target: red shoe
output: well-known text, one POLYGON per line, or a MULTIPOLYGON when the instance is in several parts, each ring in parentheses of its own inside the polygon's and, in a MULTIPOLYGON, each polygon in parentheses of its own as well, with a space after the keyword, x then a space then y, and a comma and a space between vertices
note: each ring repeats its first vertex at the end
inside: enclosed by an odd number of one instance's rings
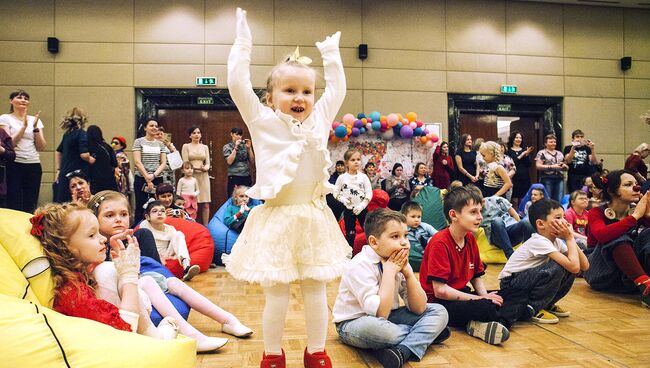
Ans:
POLYGON ((281 355, 271 355, 267 356, 264 352, 263 354, 263 358, 260 364, 260 368, 286 368, 286 358, 283 349, 281 355))
POLYGON ((327 351, 313 353, 313 354, 308 353, 307 348, 305 348, 304 355, 304 368, 332 368, 332 364, 330 359, 326 352, 327 351))

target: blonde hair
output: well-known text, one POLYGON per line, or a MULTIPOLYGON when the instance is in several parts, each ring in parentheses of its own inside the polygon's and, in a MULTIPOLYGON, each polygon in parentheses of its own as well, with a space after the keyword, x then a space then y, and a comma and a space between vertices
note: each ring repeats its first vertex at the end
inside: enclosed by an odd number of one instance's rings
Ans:
POLYGON ((42 235, 38 238, 43 247, 45 254, 49 260, 52 270, 52 274, 55 284, 54 298, 56 299, 61 289, 66 283, 70 282, 78 288, 80 281, 86 281, 90 287, 96 286, 96 282, 93 277, 87 270, 86 265, 81 262, 72 252, 68 247, 70 238, 78 229, 81 222, 79 216, 73 216, 73 214, 83 211, 89 211, 89 209, 77 203, 72 203, 56 204, 52 203, 41 207, 35 211, 35 216, 43 215, 40 224, 43 226, 42 235), (83 280, 79 280, 77 273, 82 275, 83 280))
POLYGON ((88 119, 86 115, 82 109, 77 107, 73 107, 70 111, 68 111, 60 124, 61 128, 67 131, 70 131, 76 128, 83 129, 88 119))
POLYGON ((492 152, 494 157, 494 161, 497 162, 501 161, 502 157, 501 149, 500 145, 496 142, 492 141, 486 141, 488 142, 483 142, 480 146, 479 151, 484 157, 483 152, 492 152))
POLYGON ((356 149, 352 148, 350 149, 349 149, 345 152, 343 157, 345 162, 349 161, 354 155, 358 153, 360 156, 361 154, 361 152, 356 149))
POLYGON ((636 147, 633 152, 641 153, 645 151, 650 150, 650 146, 646 143, 645 142, 640 144, 636 147))
POLYGON ((129 214, 132 212, 130 206, 128 199, 121 193, 119 192, 109 190, 105 190, 97 193, 90 198, 87 206, 93 213, 97 217, 99 217, 100 209, 103 202, 108 201, 118 200, 122 200, 126 203, 129 214))
POLYGON ((312 72, 314 76, 314 80, 316 80, 317 74, 315 70, 309 66, 298 61, 289 59, 289 56, 287 56, 284 61, 274 67, 269 74, 267 78, 266 86, 266 90, 262 99, 262 103, 270 107, 269 101, 269 97, 272 93, 276 83, 278 76, 283 68, 292 67, 300 68, 308 70, 312 72))
POLYGON ((233 201, 235 198, 235 197, 239 192, 244 191, 244 192, 249 189, 249 187, 245 185, 236 185, 233 190, 232 195, 233 201))

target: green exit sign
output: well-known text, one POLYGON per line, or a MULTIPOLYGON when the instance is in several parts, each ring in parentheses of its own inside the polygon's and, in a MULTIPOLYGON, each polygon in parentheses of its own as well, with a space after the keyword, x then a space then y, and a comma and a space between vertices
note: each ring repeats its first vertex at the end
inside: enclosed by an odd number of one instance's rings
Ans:
POLYGON ((498 104, 497 107, 497 112, 510 112, 511 110, 511 104, 498 104))
POLYGON ((501 88, 501 93, 504 94, 516 94, 518 89, 518 87, 514 85, 502 85, 501 88))
POLYGON ((196 80, 196 86, 216 86, 216 77, 197 77, 196 80))
POLYGON ((214 98, 212 97, 197 97, 197 104, 200 105, 209 105, 214 104, 214 98))

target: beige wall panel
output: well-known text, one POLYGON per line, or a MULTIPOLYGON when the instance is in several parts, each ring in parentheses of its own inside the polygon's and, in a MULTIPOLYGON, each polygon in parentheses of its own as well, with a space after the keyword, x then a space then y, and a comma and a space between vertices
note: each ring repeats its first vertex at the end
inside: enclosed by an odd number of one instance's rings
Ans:
POLYGON ((57 86, 133 86, 133 64, 96 64, 56 63, 55 73, 57 86))
POLYGON ((367 43, 371 48, 415 50, 424 50, 445 51, 445 1, 420 0, 414 1, 405 1, 381 0, 377 1, 363 0, 363 43, 367 43))
POLYGON ((205 31, 204 22, 204 2, 201 0, 170 0, 162 2, 155 0, 138 0, 135 4, 135 42, 166 43, 204 43, 204 35, 205 31))
POLYGON ((373 90, 404 91, 446 91, 446 73, 443 71, 402 70, 394 69, 363 69, 363 88, 373 90))
POLYGON ((55 60, 54 56, 47 51, 47 42, 32 42, 10 41, 0 41, 0 61, 38 62, 51 62, 55 60))
POLYGON ((85 0, 67 0, 65 1, 56 1, 56 18, 55 23, 56 37, 63 41, 110 42, 133 42, 134 0, 89 1, 85 0))
POLYGON ((361 27, 361 0, 346 0, 310 1, 298 2, 294 0, 276 0, 274 12, 275 16, 274 39, 276 45, 284 45, 291 46, 300 45, 311 46, 317 41, 323 41, 325 37, 338 31, 342 32, 340 45, 344 47, 357 47, 362 40, 361 27))
POLYGON ((447 72, 447 92, 470 93, 481 93, 498 94, 500 90, 500 86, 506 83, 506 75, 498 73, 486 73, 464 72, 447 72))
POLYGON ((650 34, 650 10, 632 9, 625 9, 624 15, 625 17, 625 55, 630 56, 635 60, 643 60, 650 61, 650 44, 649 40, 650 34))
MULTIPOLYGON (((358 49, 346 47, 347 48, 340 48, 341 57, 344 67, 362 67, 362 62, 358 58, 358 49)), ((324 65, 323 64, 322 58, 317 47, 313 46, 300 46, 299 49, 300 54, 308 57, 312 59, 312 64, 309 65, 316 67, 324 65)), ((272 65, 275 65, 283 61, 286 57, 294 52, 297 46, 274 46, 274 52, 272 65)))
MULTIPOLYGON (((346 79, 347 89, 362 89, 362 68, 353 68, 349 67, 344 69, 346 79)), ((325 87, 324 72, 323 67, 314 67, 314 69, 317 73, 316 86, 317 89, 322 89, 325 87)), ((273 67, 267 67, 265 76, 263 74, 263 86, 266 87, 266 82, 270 71, 273 67)))
POLYGON ((564 146, 570 141, 570 132, 576 129, 582 129, 588 138, 595 142, 598 153, 615 154, 623 154, 624 146, 624 103, 624 99, 591 98, 575 97, 566 97, 563 106, 564 111, 563 128, 564 146))
POLYGON ((0 28, 0 40, 14 40, 43 41, 54 34, 54 0, 27 0, 25 1, 0 1, 0 14, 2 14, 2 22, 0 28), (30 27, 25 25, 35 25, 30 27))
POLYGON ((647 99, 650 98, 650 79, 625 79, 625 96, 628 98, 643 98, 647 99))
MULTIPOLYGON (((89 117, 90 121, 99 126, 102 130, 104 138, 108 141, 112 136, 119 135, 126 137, 130 149, 135 138, 134 118, 135 104, 134 89, 130 87, 57 87, 55 99, 56 107, 56 116, 63 117, 67 111, 73 107, 77 106, 83 109, 89 117)), ((63 132, 59 127, 56 131, 56 146, 60 142, 63 132)))
POLYGON ((606 77, 623 77, 623 73, 620 68, 620 60, 606 60, 584 59, 565 58, 564 61, 565 75, 570 76, 606 77))
POLYGON ((173 64, 203 64, 205 60, 205 49, 204 45, 188 44, 134 44, 134 63, 150 63, 173 64))
MULTIPOLYGON (((650 79, 650 61, 638 61, 633 59, 632 68, 624 72, 624 75, 629 78, 633 78, 650 79)), ((623 72, 620 73, 623 74, 623 72)))
MULTIPOLYGON (((40 187, 38 203, 38 206, 44 205, 47 203, 52 201, 53 197, 51 182, 42 182, 40 187)), ((47 180, 46 176, 45 175, 43 181, 47 180)))
POLYGON ((610 171, 623 169, 625 161, 629 154, 603 154, 597 153, 598 160, 604 160, 603 163, 604 168, 610 170, 610 171))
POLYGON ((363 63, 363 67, 374 68, 407 69, 438 70, 446 70, 446 52, 418 51, 413 51, 399 50, 399 51, 383 49, 374 49, 369 45, 368 58, 363 63))
POLYGON ((228 0, 205 0, 205 35, 206 43, 211 43, 231 45, 234 41, 235 37, 236 22, 236 7, 240 7, 247 11, 247 18, 253 38, 254 45, 273 45, 274 16, 273 1, 263 0, 239 0, 235 3, 228 0))
POLYGON ((505 29, 505 6, 504 1, 496 0, 489 1, 485 0, 478 1, 472 0, 456 0, 447 2, 446 33, 446 43, 447 51, 486 53, 495 53, 502 54, 506 52, 505 29))
POLYGON ((204 76, 204 65, 188 65, 176 64, 172 65, 156 64, 134 64, 134 85, 138 87, 195 87, 196 77, 204 76))
POLYGON ((565 96, 599 97, 613 97, 624 98, 624 80, 619 78, 598 78, 576 77, 565 77, 565 96))
POLYGON ((574 6, 564 6, 564 57, 600 58, 605 59, 619 59, 623 53, 623 8, 574 6))
POLYGON ((508 54, 550 56, 563 56, 563 41, 562 6, 557 4, 548 4, 510 1, 506 3, 506 26, 507 32, 506 36, 507 50, 508 54))
MULTIPOLYGON (((251 81, 253 88, 266 88, 267 79, 270 72, 273 66, 257 66, 253 65, 250 70, 251 76, 251 81)), ((218 88, 227 88, 227 65, 206 65, 206 74, 213 76, 217 76, 217 84, 218 88)))
POLYGON ((54 87, 50 86, 37 86, 15 85, 11 86, 0 86, 0 98, 3 104, 0 104, 0 114, 9 113, 9 104, 3 102, 8 101, 9 94, 19 89, 24 89, 30 94, 30 102, 28 110, 28 115, 34 115, 40 111, 39 117, 44 125, 44 134, 46 142, 46 150, 53 150, 57 147, 54 144, 54 130, 58 129, 59 117, 54 114, 54 87))
POLYGON ((447 70, 452 71, 488 72, 505 73, 506 71, 506 55, 484 54, 462 53, 457 53, 447 52, 447 70))
POLYGON ((398 113, 405 114, 411 111, 416 112, 419 119, 429 123, 434 122, 443 123, 443 131, 447 135, 447 121, 448 117, 447 108, 447 97, 446 93, 432 92, 404 92, 382 91, 363 91, 364 105, 364 112, 379 111, 383 114, 394 113, 398 113))
POLYGON ((545 57, 524 56, 512 55, 507 55, 507 69, 508 73, 525 74, 536 74, 559 75, 563 75, 563 58, 545 57))
POLYGON ((639 117, 650 109, 650 99, 643 100, 639 99, 625 99, 625 152, 629 153, 642 142, 650 143, 650 127, 639 117))
MULTIPOLYGON (((205 45, 205 57, 206 63, 213 64, 222 64, 226 66, 231 47, 231 45, 205 45)), ((275 65, 274 52, 273 46, 253 46, 251 58, 253 65, 275 65)))
POLYGON ((343 115, 350 113, 356 116, 358 113, 363 112, 363 94, 361 90, 347 90, 345 99, 343 103, 336 116, 336 120, 339 121, 341 120, 343 115))
POLYGON ((562 96, 564 93, 564 86, 563 77, 559 76, 534 75, 522 74, 507 74, 507 84, 518 86, 518 94, 523 95, 562 96))
POLYGON ((54 85, 54 63, 38 63, 16 62, 0 62, 0 85, 19 85, 23 86, 38 85, 54 85))
POLYGON ((60 50, 56 57, 56 62, 69 62, 108 63, 133 63, 133 44, 129 43, 89 43, 67 42, 60 43, 60 50))

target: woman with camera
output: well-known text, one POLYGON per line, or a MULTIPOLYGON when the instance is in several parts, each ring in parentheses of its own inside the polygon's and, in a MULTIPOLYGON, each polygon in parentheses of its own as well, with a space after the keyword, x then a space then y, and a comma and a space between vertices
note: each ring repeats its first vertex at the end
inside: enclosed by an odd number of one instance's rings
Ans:
POLYGON ((243 133, 241 128, 236 127, 231 129, 231 142, 223 146, 223 154, 228 166, 228 178, 227 187, 228 197, 232 196, 232 192, 235 186, 240 185, 252 186, 252 182, 249 164, 254 164, 254 156, 250 139, 242 139, 243 133))
POLYGON ((197 198, 198 208, 198 214, 197 219, 207 226, 209 219, 209 205, 211 201, 211 197, 209 176, 208 172, 210 169, 211 164, 208 146, 201 143, 202 134, 200 128, 196 126, 192 126, 188 131, 191 142, 183 145, 181 154, 184 162, 189 162, 193 169, 193 177, 196 178, 199 188, 199 194, 197 198))

